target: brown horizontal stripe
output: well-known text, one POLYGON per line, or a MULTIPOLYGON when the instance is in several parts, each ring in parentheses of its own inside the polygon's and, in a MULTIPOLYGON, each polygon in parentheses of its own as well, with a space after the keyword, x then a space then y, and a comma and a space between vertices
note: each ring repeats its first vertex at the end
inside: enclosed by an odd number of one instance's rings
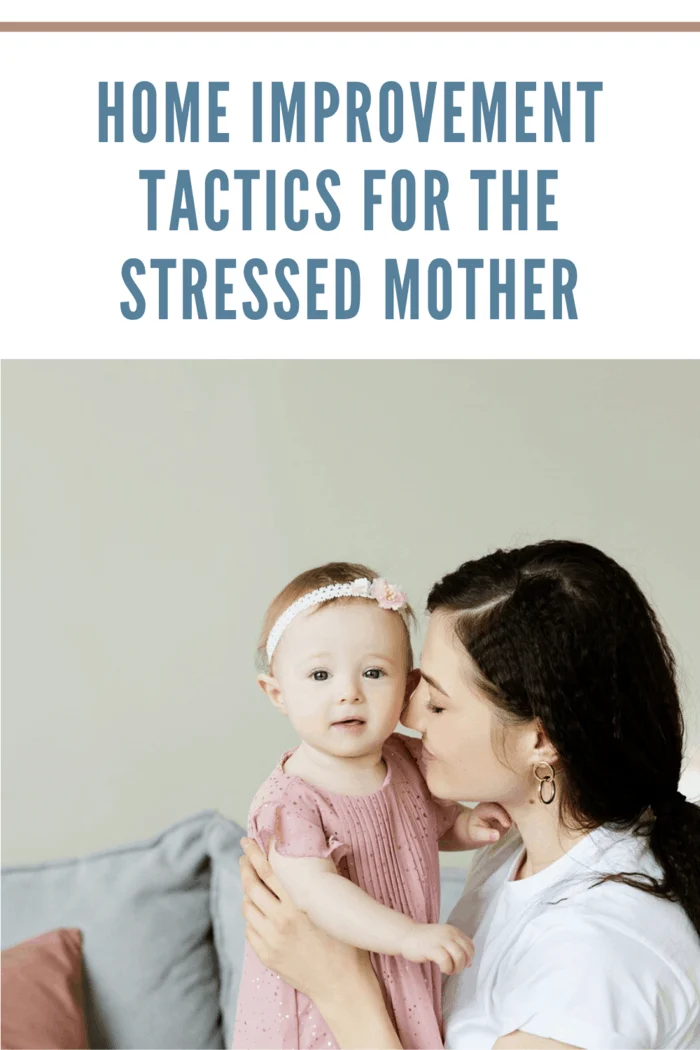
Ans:
POLYGON ((145 22, 0 22, 0 32, 52 32, 109 33, 113 32, 244 33, 341 33, 352 32, 375 33, 399 32, 404 33, 536 33, 578 33, 582 32, 611 33, 700 32, 700 22, 145 22))

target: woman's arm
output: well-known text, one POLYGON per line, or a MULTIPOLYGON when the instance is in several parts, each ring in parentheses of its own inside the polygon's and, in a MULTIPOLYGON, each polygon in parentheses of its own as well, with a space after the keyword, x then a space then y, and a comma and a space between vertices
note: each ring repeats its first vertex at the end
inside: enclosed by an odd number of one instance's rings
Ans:
POLYGON ((244 840, 245 857, 240 861, 244 894, 243 913, 247 923, 246 938, 264 965, 278 973, 284 980, 314 1001, 342 1050, 360 1050, 369 1046, 380 1050, 401 1050, 401 1044, 387 1013, 382 994, 367 954, 330 936, 318 927, 294 903, 271 868, 260 848, 253 842, 244 840))
POLYGON ((455 927, 441 924, 421 924, 402 913, 381 904, 348 879, 338 874, 332 859, 290 857, 277 853, 273 845, 270 850, 269 861, 275 875, 279 877, 295 904, 308 914, 312 921, 334 937, 362 949, 388 955, 400 955, 413 962, 431 961, 438 964, 445 974, 461 972, 473 956, 473 943, 455 927))
POLYGON ((368 976, 355 986, 344 983, 338 987, 337 993, 314 1001, 342 1050, 365 1050, 370 1047, 374 1050, 402 1050, 402 1045, 388 1015, 380 987, 370 966, 368 976), (362 998, 354 1000, 354 994, 359 994, 362 998))

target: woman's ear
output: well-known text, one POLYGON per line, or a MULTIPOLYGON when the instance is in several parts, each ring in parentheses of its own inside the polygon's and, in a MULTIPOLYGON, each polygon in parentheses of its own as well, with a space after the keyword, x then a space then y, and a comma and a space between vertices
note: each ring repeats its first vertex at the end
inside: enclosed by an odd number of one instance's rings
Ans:
POLYGON ((277 680, 274 676, 266 674, 262 674, 257 677, 257 682, 260 687, 266 694, 271 701, 274 707, 281 713, 287 717, 287 713, 281 689, 277 680))
POLYGON ((533 762, 546 762, 554 768, 560 758, 556 749, 552 744, 546 734, 542 726, 538 721, 533 730, 534 735, 533 746, 533 762))

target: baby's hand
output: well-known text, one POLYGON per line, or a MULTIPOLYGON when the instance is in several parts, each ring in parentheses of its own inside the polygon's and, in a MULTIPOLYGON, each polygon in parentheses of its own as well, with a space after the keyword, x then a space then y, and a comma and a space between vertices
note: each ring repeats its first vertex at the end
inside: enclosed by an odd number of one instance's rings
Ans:
POLYGON ((442 924, 415 924, 413 931, 407 935, 403 943, 401 953, 407 959, 414 962, 431 961, 437 963, 444 974, 455 974, 469 966, 474 953, 474 946, 472 941, 453 926, 442 924))
POLYGON ((466 848, 474 849, 499 840, 511 826, 512 821, 505 809, 496 803, 481 802, 469 812, 466 831, 469 843, 466 848))

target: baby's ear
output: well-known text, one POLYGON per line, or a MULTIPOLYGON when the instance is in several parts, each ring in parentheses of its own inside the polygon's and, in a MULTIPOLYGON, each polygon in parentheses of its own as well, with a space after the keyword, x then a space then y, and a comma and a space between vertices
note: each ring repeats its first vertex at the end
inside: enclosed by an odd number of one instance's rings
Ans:
POLYGON ((278 711, 286 716, 287 713, 281 689, 276 678, 267 674, 262 674, 257 677, 257 682, 260 687, 266 694, 271 701, 273 705, 278 711))

